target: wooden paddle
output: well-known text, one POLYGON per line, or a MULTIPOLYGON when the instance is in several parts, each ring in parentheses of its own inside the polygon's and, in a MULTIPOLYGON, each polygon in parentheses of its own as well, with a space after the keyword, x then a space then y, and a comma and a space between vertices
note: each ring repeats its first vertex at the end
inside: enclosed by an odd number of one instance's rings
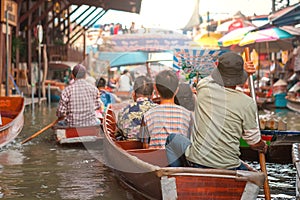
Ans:
MULTIPOLYGON (((265 175, 264 189, 265 199, 267 200, 271 200, 270 190, 268 180, 267 170, 266 167, 265 154, 261 152, 259 152, 259 158, 260 166, 262 171, 265 175)), ((249 86, 252 98, 256 103, 256 97, 254 85, 253 77, 251 74, 249 77, 249 86)), ((250 54, 249 49, 247 46, 245 49, 245 59, 246 61, 250 61, 250 54)), ((257 117, 256 115, 258 126, 259 124, 259 120, 258 113, 256 113, 257 117)))
POLYGON ((46 126, 45 127, 34 134, 22 141, 21 144, 23 144, 27 142, 36 137, 42 133, 55 125, 59 120, 60 119, 57 119, 55 120, 46 126))

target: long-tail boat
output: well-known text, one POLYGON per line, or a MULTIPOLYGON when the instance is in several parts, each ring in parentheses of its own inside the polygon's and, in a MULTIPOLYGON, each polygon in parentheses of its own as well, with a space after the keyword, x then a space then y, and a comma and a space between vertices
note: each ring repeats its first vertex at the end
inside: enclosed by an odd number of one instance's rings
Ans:
POLYGON ((265 176, 262 172, 252 171, 239 171, 219 169, 204 169, 188 167, 168 167, 165 149, 159 149, 143 148, 143 144, 137 140, 130 140, 118 141, 115 137, 115 133, 117 129, 116 124, 116 119, 114 111, 109 106, 103 120, 104 138, 103 140, 105 164, 115 173, 122 183, 135 191, 137 195, 147 199, 237 199, 256 199, 260 188, 265 180, 265 176))
POLYGON ((24 98, 22 97, 0 97, 0 148, 4 146, 16 138, 21 131, 24 125, 24 115, 23 115, 25 103, 24 105, 24 98))

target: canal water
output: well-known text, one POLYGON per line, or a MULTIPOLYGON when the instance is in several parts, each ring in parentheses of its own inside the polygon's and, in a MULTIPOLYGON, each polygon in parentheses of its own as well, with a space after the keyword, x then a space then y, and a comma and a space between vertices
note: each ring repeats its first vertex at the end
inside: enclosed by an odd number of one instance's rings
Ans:
MULTIPOLYGON (((98 199, 109 200, 114 200, 135 199, 135 194, 121 185, 114 176, 112 172, 103 164, 103 151, 101 142, 93 145, 73 146, 61 146, 55 142, 52 129, 46 131, 22 146, 20 142, 33 134, 52 122, 55 118, 56 104, 50 106, 46 105, 32 107, 28 105, 25 110, 25 124, 23 129, 19 136, 10 144, 0 150, 0 199, 21 199, 30 200, 34 199, 69 200, 94 200, 98 199)), ((267 169, 272 199, 295 199, 295 176, 296 172, 292 164, 287 164, 283 165, 267 163, 267 169)), ((300 130, 300 125, 299 123, 300 115, 296 113, 286 110, 278 110, 279 115, 288 117, 289 129, 300 130)), ((259 169, 259 163, 253 162, 247 162, 252 166, 259 169)), ((258 199, 264 199, 262 189, 258 199)))

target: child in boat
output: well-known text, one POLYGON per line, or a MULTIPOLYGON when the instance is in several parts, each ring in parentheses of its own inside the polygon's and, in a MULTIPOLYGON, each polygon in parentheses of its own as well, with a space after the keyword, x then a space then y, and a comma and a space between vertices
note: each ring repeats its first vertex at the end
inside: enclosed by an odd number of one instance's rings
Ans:
POLYGON ((144 143, 148 144, 150 148, 165 148, 166 139, 169 134, 180 134, 188 137, 190 136, 193 123, 193 117, 192 112, 181 106, 175 104, 174 99, 176 94, 178 90, 179 81, 176 73, 170 70, 164 70, 157 74, 155 78, 155 87, 160 97, 160 105, 156 106, 145 113, 143 119, 141 129, 139 133, 139 138, 141 138, 144 143))
POLYGON ((140 76, 135 79, 133 87, 133 92, 132 94, 134 102, 124 108, 122 112, 119 112, 117 125, 119 129, 126 138, 131 139, 136 139, 137 137, 137 133, 139 132, 142 118, 143 114, 151 108, 152 108, 158 105, 152 102, 153 86, 152 80, 148 77, 144 76, 140 76))

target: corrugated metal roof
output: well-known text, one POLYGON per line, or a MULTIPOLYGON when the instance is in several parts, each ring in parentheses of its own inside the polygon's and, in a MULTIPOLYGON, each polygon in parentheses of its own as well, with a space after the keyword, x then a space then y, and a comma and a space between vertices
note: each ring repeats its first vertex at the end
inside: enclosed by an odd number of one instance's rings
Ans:
POLYGON ((113 10, 117 10, 135 13, 140 13, 141 3, 142 0, 69 0, 70 3, 74 5, 88 5, 98 7, 100 7, 106 10, 112 9, 113 10))
POLYGON ((298 3, 292 6, 288 7, 287 7, 281 10, 280 10, 273 14, 269 16, 270 23, 273 25, 280 26, 291 25, 295 25, 300 23, 300 3, 298 3))

